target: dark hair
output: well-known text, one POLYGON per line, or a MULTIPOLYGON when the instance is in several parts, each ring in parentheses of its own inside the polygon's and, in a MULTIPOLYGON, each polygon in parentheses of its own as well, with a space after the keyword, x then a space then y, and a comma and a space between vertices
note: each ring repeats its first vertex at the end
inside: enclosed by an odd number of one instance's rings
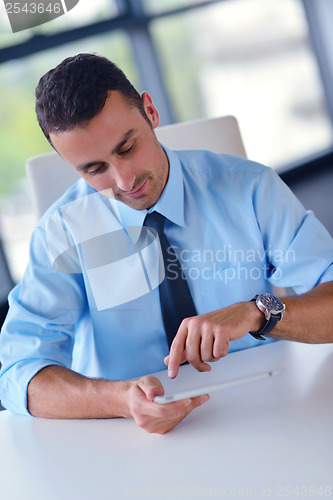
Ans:
POLYGON ((47 140, 52 144, 49 134, 67 131, 97 115, 103 109, 105 102, 111 91, 120 91, 127 100, 129 105, 137 107, 146 120, 151 124, 145 112, 140 95, 122 71, 112 62, 106 58, 93 54, 83 53, 65 59, 59 65, 42 76, 36 88, 36 111, 39 124, 47 140))

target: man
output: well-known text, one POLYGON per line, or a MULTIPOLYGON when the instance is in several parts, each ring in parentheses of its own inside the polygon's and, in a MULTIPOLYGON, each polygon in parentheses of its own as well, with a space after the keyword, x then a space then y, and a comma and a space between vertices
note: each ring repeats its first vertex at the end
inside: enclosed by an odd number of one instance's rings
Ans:
POLYGON ((272 170, 240 158, 200 151, 171 152, 158 143, 153 130, 159 125, 159 116, 150 96, 145 92, 140 97, 121 71, 108 60, 91 54, 81 54, 66 60, 42 77, 36 90, 36 111, 41 128, 52 146, 82 177, 42 218, 32 237, 30 261, 23 282, 11 293, 9 314, 1 336, 2 371, 0 398, 12 412, 54 418, 90 418, 133 417, 138 425, 150 432, 165 433, 176 425, 196 407, 208 400, 206 395, 166 405, 155 404, 153 398, 164 393, 158 379, 146 374, 162 369, 164 359, 171 378, 176 377, 181 362, 188 361, 199 371, 210 370, 210 363, 218 360, 229 352, 281 339, 305 342, 333 342, 332 300, 333 292, 332 239, 312 213, 306 211, 272 170), (182 266, 182 282, 187 288, 175 302, 175 315, 180 301, 192 302, 193 314, 187 314, 167 346, 167 324, 173 313, 165 313, 164 289, 179 277, 179 261, 182 266), (159 274, 160 251, 153 233, 146 229, 153 214, 163 214, 164 229, 159 234, 163 258, 169 253, 169 270, 165 269, 166 277, 159 274), (272 285, 293 287, 299 296, 284 299, 285 307, 276 297, 256 294, 272 291, 272 285), (272 311, 271 317, 263 315, 265 308, 272 311))

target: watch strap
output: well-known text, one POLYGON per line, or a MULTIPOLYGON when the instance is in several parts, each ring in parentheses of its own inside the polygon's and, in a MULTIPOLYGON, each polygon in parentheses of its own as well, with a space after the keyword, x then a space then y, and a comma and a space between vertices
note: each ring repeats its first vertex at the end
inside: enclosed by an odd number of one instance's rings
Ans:
POLYGON ((267 340, 260 334, 264 334, 266 335, 270 333, 273 330, 280 319, 281 318, 277 315, 271 315, 269 319, 266 322, 262 329, 256 332, 249 332, 252 336, 258 340, 267 340))
MULTIPOLYGON (((254 332, 250 331, 249 333, 256 339, 265 341, 266 339, 261 335, 263 334, 267 335, 268 334, 273 330, 278 322, 281 318, 281 314, 273 315, 271 314, 270 318, 269 318, 261 329, 261 330, 254 332)), ((256 301, 258 294, 251 300, 252 301, 256 301)))

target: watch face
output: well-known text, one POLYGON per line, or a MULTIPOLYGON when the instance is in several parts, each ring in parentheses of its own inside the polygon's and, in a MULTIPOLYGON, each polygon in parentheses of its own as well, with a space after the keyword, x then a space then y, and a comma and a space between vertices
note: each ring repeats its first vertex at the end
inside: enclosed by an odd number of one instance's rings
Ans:
POLYGON ((268 293, 264 293, 259 295, 259 299, 262 304, 266 309, 272 313, 278 313, 284 311, 285 306, 284 305, 281 300, 274 296, 274 295, 268 293))

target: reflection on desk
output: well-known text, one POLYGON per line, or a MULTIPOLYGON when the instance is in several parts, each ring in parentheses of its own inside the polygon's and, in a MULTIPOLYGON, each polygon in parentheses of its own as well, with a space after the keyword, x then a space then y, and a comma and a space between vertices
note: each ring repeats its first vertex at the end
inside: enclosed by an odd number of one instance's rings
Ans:
POLYGON ((1 497, 5 500, 95 500, 131 498, 162 499, 187 498, 265 498, 298 497, 333 498, 333 345, 309 345, 280 341, 275 343, 233 353, 213 365, 212 373, 199 374, 189 366, 182 366, 180 376, 174 381, 168 380, 166 371, 156 374, 167 387, 184 387, 243 376, 267 370, 281 370, 280 375, 248 385, 213 393, 210 401, 193 412, 171 432, 163 436, 149 434, 137 427, 131 419, 96 420, 53 420, 14 416, 5 411, 0 413, 1 471, 1 497))

